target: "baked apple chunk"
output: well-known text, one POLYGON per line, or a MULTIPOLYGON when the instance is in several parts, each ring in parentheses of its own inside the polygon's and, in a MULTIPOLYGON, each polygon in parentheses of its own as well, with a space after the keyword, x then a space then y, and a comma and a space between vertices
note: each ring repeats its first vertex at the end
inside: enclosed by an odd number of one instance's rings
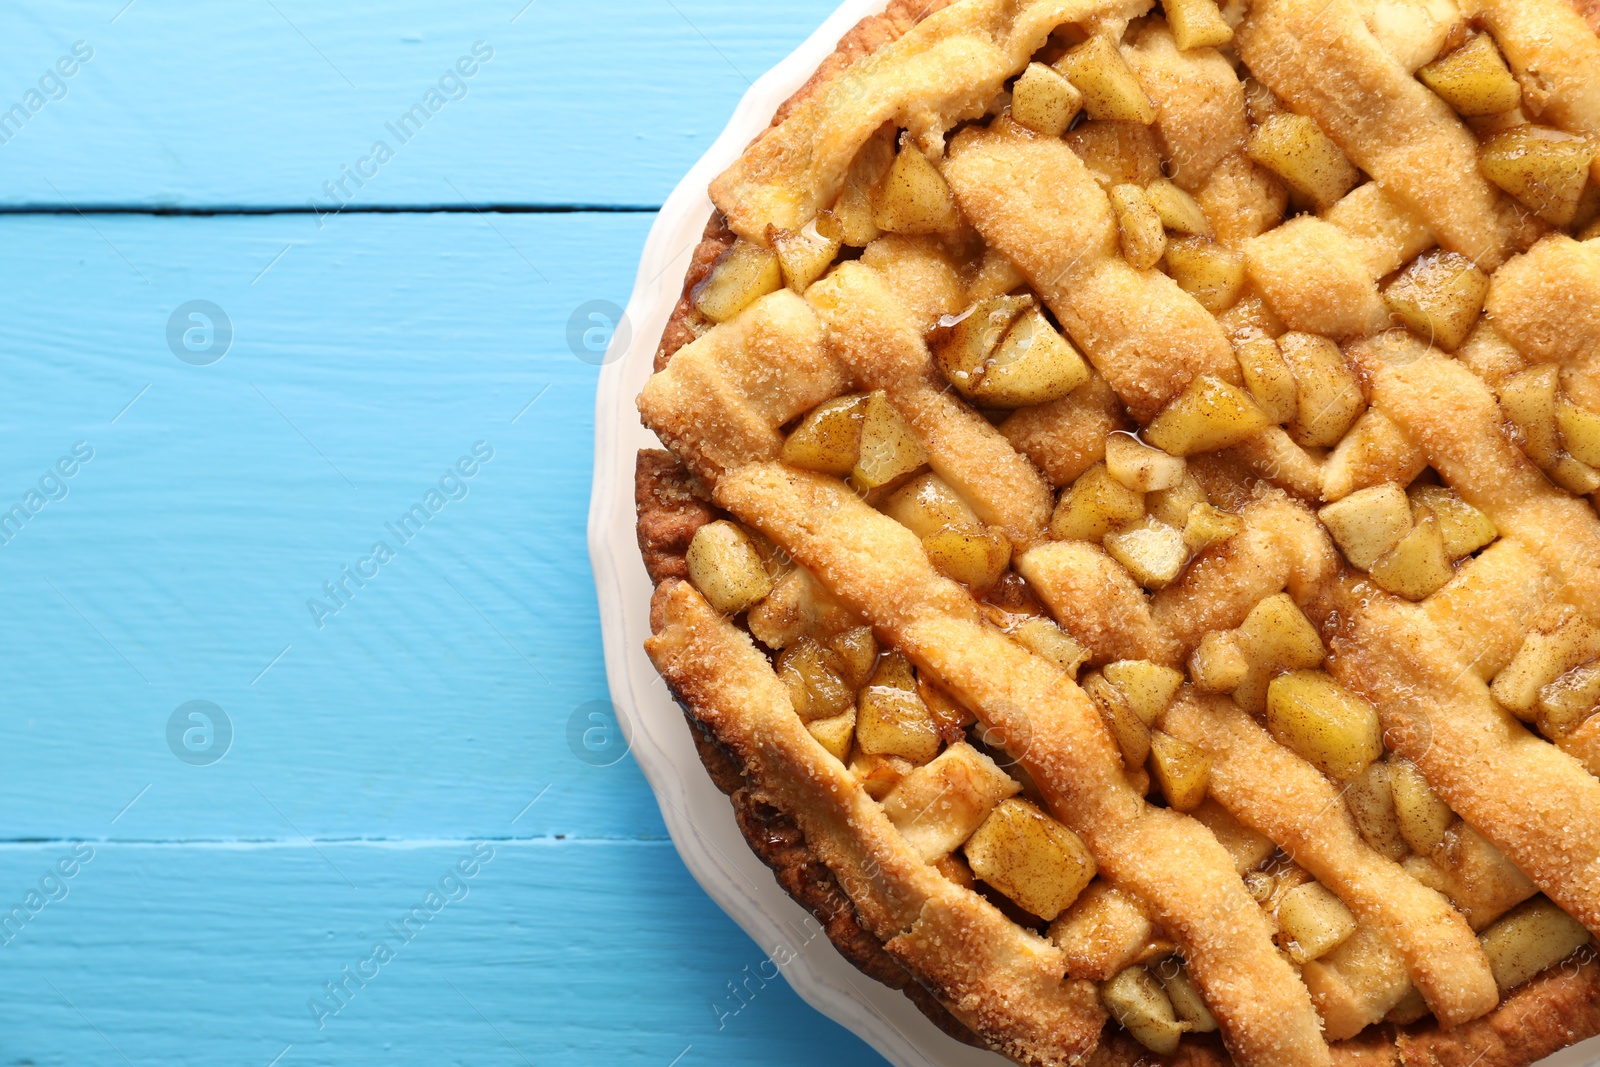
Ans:
POLYGON ((638 405, 667 451, 642 453, 636 482, 640 544, 655 591, 647 650, 696 725, 698 749, 756 851, 858 967, 898 987, 939 1025, 1025 1065, 1320 1067, 1357 1062, 1524 1067, 1600 1030, 1600 524, 1600 41, 1567 0, 1486 0, 1481 4, 1276 0, 892 3, 859 26, 709 190, 715 210, 638 405))

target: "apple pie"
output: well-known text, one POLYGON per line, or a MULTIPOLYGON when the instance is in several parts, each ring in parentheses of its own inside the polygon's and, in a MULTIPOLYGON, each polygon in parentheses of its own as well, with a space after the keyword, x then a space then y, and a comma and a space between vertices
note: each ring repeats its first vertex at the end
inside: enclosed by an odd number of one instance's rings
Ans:
POLYGON ((1548 0, 898 0, 858 25, 710 190, 715 208, 638 406, 664 447, 637 458, 638 539, 655 589, 648 653, 685 708, 700 752, 751 845, 856 967, 906 994, 947 1032, 1024 1064, 1521 1067, 1600 1030, 1600 518, 1600 55, 1593 10, 1548 0))

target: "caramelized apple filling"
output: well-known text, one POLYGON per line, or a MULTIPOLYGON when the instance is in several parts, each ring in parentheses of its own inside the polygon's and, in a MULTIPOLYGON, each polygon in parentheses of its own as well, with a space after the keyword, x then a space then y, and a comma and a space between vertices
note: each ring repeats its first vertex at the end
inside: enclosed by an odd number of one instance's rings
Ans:
MULTIPOLYGON (((1239 1063, 1277 1062, 1249 1035, 1286 1034, 1282 1062, 1325 1064, 1326 1042, 1433 1016, 1445 1034, 1534 989, 1600 930, 1600 665, 1600 386, 1599 117, 1591 113, 1599 49, 1542 0, 1525 11, 1490 2, 1470 23, 1451 5, 1331 5, 1320 22, 1291 0, 1168 0, 1161 12, 1093 13, 1057 26, 963 0, 906 32, 918 46, 962 57, 976 82, 939 96, 916 48, 849 68, 837 86, 883 93, 869 119, 828 125, 808 103, 768 135, 796 178, 758 144, 713 190, 737 236, 688 294, 699 336, 652 379, 640 406, 720 509, 689 540, 684 569, 697 596, 769 662, 812 764, 794 774, 860 793, 912 874, 866 910, 922 902, 883 933, 891 953, 911 953, 942 900, 1012 924, 1085 1027, 1107 1018, 1153 1054, 1176 1055, 1186 1035, 1222 1031, 1239 1063), (1200 834, 1189 882, 1162 856, 1109 850, 1132 825, 1200 834), (1184 912, 1202 885, 1211 913, 1184 912)), ((929 982, 965 1022, 973 1014, 944 980, 929 982)), ((1024 1062, 1065 1062, 1084 1050, 1016 1053, 1024 1062)))

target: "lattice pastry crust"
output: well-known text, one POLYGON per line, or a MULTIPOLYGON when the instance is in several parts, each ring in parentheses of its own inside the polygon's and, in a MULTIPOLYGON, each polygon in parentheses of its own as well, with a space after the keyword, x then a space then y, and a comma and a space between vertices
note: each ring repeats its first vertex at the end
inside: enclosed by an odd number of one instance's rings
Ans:
POLYGON ((640 453, 639 542, 656 589, 649 654, 690 713, 702 755, 755 848, 858 968, 908 994, 941 1027, 1024 1063, 1527 1064, 1600 1029, 1600 517, 1600 40, 1564 0, 1165 0, 962 0, 891 6, 860 24, 711 191, 716 207, 639 408, 669 451, 640 453))

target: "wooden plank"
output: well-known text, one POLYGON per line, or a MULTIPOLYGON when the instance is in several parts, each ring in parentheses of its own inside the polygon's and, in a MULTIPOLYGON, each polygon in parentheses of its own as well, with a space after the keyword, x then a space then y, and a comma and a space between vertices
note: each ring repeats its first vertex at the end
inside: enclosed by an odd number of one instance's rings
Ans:
POLYGON ((409 0, 386 5, 316 4, 306 0, 241 5, 214 0, 181 5, 135 2, 110 22, 123 0, 27 0, 8 20, 0 110, 31 101, 39 110, 0 128, 0 205, 283 206, 334 205, 323 182, 337 183, 383 140, 394 158, 363 164, 371 179, 345 186, 358 204, 658 204, 713 140, 749 83, 786 55, 834 10, 833 0, 761 6, 727 0, 614 0, 603 7, 519 0, 442 5, 409 0), (440 84, 447 79, 421 132, 387 128, 440 84), (52 71, 78 40, 93 56, 67 80, 52 71), (447 74, 463 55, 474 75, 452 82, 447 74), (478 41, 494 54, 484 63, 471 56, 478 41))
POLYGON ((6 679, 7 773, 0 777, 0 838, 265 839, 579 834, 660 838, 664 828, 633 762, 581 756, 569 745, 569 722, 584 704, 607 697, 585 541, 596 369, 568 347, 568 317, 587 300, 624 302, 649 215, 347 215, 319 235, 302 217, 0 217, 0 370, 7 387, 0 427, 0 513, 25 503, 29 491, 65 489, 0 546, 0 580, 11 596, 0 618, 0 667, 6 679), (168 316, 194 298, 225 307, 235 329, 231 350, 209 367, 181 362, 167 346, 168 316), (184 764, 167 744, 168 718, 191 699, 215 702, 234 724, 232 751, 210 767, 184 764), (481 441, 493 454, 406 544, 389 529, 481 441), (363 560, 378 572, 319 628, 306 602, 363 560), (46 470, 81 440, 95 451, 70 479, 50 480, 46 470), (370 547, 381 539, 396 555, 378 567, 370 547))
MULTIPOLYGON (((58 897, 26 922, 13 919, 0 982, 9 1017, 0 1045, 7 1063, 123 1067, 128 1063, 209 1066, 227 1063, 280 1067, 380 1062, 490 1065, 588 1063, 691 1067, 732 1063, 882 1063, 864 1044, 800 1003, 760 948, 705 899, 666 842, 506 842, 416 842, 406 845, 233 846, 94 844, 92 858, 48 887, 58 897), (344 967, 368 976, 333 999, 324 983, 346 983, 344 967), (382 940, 389 959, 373 952, 382 940)), ((0 847, 0 898, 10 910, 72 851, 65 842, 0 847)))
POLYGON ((56 209, 58 217, 0 216, 0 375, 0 581, 11 595, 0 622, 8 749, 0 805, 0 991, 12 1008, 0 1045, 5 1061, 43 1064, 610 1063, 881 1063, 867 1047, 799 1002, 752 943, 687 878, 632 760, 583 746, 590 703, 606 696, 584 539, 593 433, 589 301, 625 303, 650 214, 474 215, 482 205, 657 205, 716 135, 745 88, 832 11, 831 0, 764 8, 718 0, 576 6, 518 0, 450 5, 152 4, 147 0, 25 0, 0 43, 0 209, 56 209), (321 1028, 308 1003, 343 975, 472 848, 474 838, 494 847, 494 859, 321 1028), (172 218, 72 213, 75 208, 328 209, 341 179, 358 207, 442 206, 465 214, 172 218), (173 713, 195 699, 218 704, 234 732, 226 757, 208 764, 168 736, 173 713), (234 338, 219 362, 169 344, 169 318, 195 299, 224 307, 234 338), (405 544, 390 530, 447 472, 480 441, 495 452, 405 544), (418 132, 388 130, 478 40, 495 51, 418 132), (305 602, 371 556, 379 538, 395 551, 319 629, 305 602), (358 191, 345 176, 381 139, 395 152, 358 191), (79 40, 94 52, 69 79, 39 81, 79 40), (40 881, 75 848, 95 851, 70 879, 40 881), (14 929, 34 890, 63 896, 14 929), (5 110, 51 88, 19 129, 5 110))

